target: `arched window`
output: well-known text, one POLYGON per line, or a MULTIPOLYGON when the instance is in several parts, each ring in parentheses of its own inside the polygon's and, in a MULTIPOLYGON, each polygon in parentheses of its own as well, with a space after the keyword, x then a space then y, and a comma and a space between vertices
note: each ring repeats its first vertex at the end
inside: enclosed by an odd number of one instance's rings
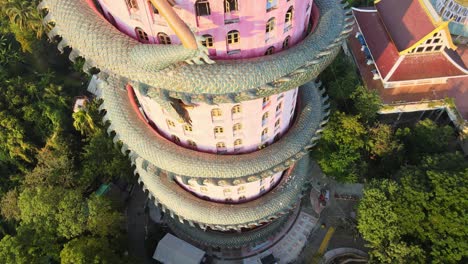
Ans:
POLYGON ((195 7, 196 15, 199 16, 209 16, 211 13, 209 2, 208 0, 198 0, 197 2, 196 0, 195 7))
POLYGON ((197 144, 193 141, 192 140, 188 140, 187 142, 190 148, 197 148, 197 144))
POLYGON ((265 128, 262 132, 262 136, 264 136, 268 134, 268 128, 265 128))
POLYGON ((235 125, 234 123, 233 130, 234 132, 242 130, 242 124, 240 123, 236 123, 235 125))
POLYGON ((275 123, 275 125, 274 123, 275 128, 279 127, 280 123, 280 119, 278 119, 275 123))
POLYGON ((270 98, 268 97, 264 97, 263 100, 262 104, 262 108, 263 108, 267 107, 270 103, 270 98))
POLYGON ((282 102, 279 102, 277 106, 276 107, 276 112, 278 112, 282 110, 282 102))
POLYGON ((226 152, 226 146, 224 142, 218 142, 216 145, 216 149, 218 153, 222 153, 226 152))
POLYGON ((166 119, 166 122, 169 128, 174 128, 175 127, 175 123, 173 121, 166 119))
POLYGON ((185 134, 191 134, 193 131, 193 127, 191 125, 185 124, 184 126, 183 124, 183 129, 185 134))
POLYGON ((274 49, 276 49, 272 46, 270 47, 266 50, 265 55, 270 55, 274 53, 274 49))
POLYGON ((289 26, 292 22, 293 14, 293 6, 291 6, 286 13, 285 18, 285 24, 289 24, 289 26))
POLYGON ((239 43, 240 39, 240 36, 239 31, 235 30, 231 30, 233 31, 229 31, 227 35, 227 43, 230 44, 235 44, 239 43))
POLYGON ((234 11, 238 11, 238 1, 236 0, 224 0, 224 9, 225 13, 234 12, 234 11))
POLYGON ((221 117, 222 117, 222 110, 219 108, 215 108, 211 110, 211 115, 213 119, 217 119, 221 117))
POLYGON ((265 112, 262 117, 262 120, 267 120, 269 116, 269 112, 265 112))
POLYGON ((129 9, 136 9, 136 10, 138 9, 138 5, 137 0, 125 0, 126 4, 129 9))
POLYGON ((275 18, 270 18, 267 23, 266 26, 266 33, 269 33, 273 31, 275 27, 275 18))
POLYGON ((213 130, 215 138, 219 138, 223 136, 224 132, 224 128, 219 126, 218 126, 213 129, 213 130))
POLYGON ((204 34, 206 35, 203 35, 204 39, 201 43, 202 43, 202 45, 208 48, 212 48, 213 46, 213 36, 208 34, 204 34))
POLYGON ((238 147, 242 146, 243 142, 242 144, 242 139, 236 139, 234 142, 234 147, 237 148, 235 147, 240 148, 238 147))
POLYGON ((237 105, 233 106, 233 107, 231 111, 233 115, 236 114, 241 113, 241 105, 237 105))
POLYGON ((149 42, 149 38, 147 33, 142 29, 138 27, 136 28, 135 29, 135 30, 137 37, 140 42, 147 43, 149 42))
POLYGON ((289 44, 291 37, 289 36, 284 39, 286 40, 284 40, 282 45, 283 49, 285 49, 289 48, 289 44))
POLYGON ((171 137, 173 141, 173 142, 178 143, 180 143, 180 138, 175 135, 172 135, 171 137))
POLYGON ((240 135, 242 130, 242 125, 241 123, 237 123, 233 125, 233 135, 236 136, 240 135))
POLYGON ((161 44, 171 44, 171 40, 169 36, 166 34, 161 32, 157 34, 158 40, 160 45, 161 44))

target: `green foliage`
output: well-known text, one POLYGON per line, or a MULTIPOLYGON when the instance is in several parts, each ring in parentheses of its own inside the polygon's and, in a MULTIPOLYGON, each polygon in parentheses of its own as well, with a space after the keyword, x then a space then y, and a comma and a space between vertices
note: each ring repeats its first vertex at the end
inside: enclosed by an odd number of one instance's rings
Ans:
POLYGON ((340 181, 351 182, 356 182, 365 172, 365 166, 361 160, 361 153, 365 148, 365 141, 366 131, 364 126, 359 122, 358 117, 345 115, 344 113, 336 112, 332 116, 326 130, 323 133, 322 139, 316 150, 313 152, 324 173, 340 181))
POLYGON ((369 6, 373 6, 375 1, 373 0, 347 0, 347 1, 350 5, 351 6, 356 7, 369 6))
POLYGON ((35 188, 25 188, 19 196, 18 205, 21 212, 21 218, 23 223, 33 225, 39 229, 44 230, 50 233, 54 233, 58 226, 58 222, 56 216, 58 213, 58 208, 57 206, 63 198, 65 190, 60 187, 44 187, 40 186, 35 188))
POLYGON ((0 6, 2 6, 2 10, 0 13, 4 19, 7 18, 9 22, 9 31, 14 34, 16 39, 21 45, 23 52, 32 52, 37 39, 41 38, 47 28, 42 22, 42 17, 37 8, 38 1, 10 0, 0 0, 0 6))
POLYGON ((366 188, 363 199, 359 206, 359 221, 358 228, 371 247, 371 254, 379 263, 424 263, 426 259, 433 263, 457 263, 462 259, 468 257, 468 243, 466 239, 468 232, 467 218, 465 212, 468 205, 468 163, 459 153, 453 154, 442 154, 425 157, 419 165, 405 167, 401 170, 399 183, 386 180, 374 182, 366 188))
POLYGON ((88 197, 94 191, 93 187, 118 177, 123 178, 132 175, 128 161, 103 132, 106 128, 100 121, 99 101, 91 103, 85 113, 75 114, 74 119, 83 137, 73 130, 71 99, 81 93, 87 77, 79 73, 71 73, 69 69, 81 68, 82 59, 75 65, 70 64, 66 55, 59 55, 54 44, 49 44, 41 37, 44 31, 40 13, 35 9, 38 1, 0 0, 0 55, 0 133, 0 214, 0 263, 85 263, 120 263, 119 253, 124 251, 123 244, 119 244, 123 217, 106 197, 88 197), (73 257, 86 254, 82 261, 73 257), (60 252, 65 244, 63 256, 61 260, 60 252))
POLYGON ((449 150, 449 144, 454 138, 454 130, 449 126, 439 126, 429 119, 425 119, 417 123, 413 129, 407 128, 400 129, 396 132, 397 136, 401 138, 405 145, 407 150, 410 162, 414 164, 423 156, 427 154, 439 153, 444 152, 449 150))
POLYGON ((367 142, 367 146, 370 154, 374 157, 387 157, 402 149, 403 147, 395 137, 391 127, 385 124, 379 124, 369 129, 369 139, 367 142))
POLYGON ((81 237, 68 242, 60 253, 61 261, 62 264, 86 264, 90 263, 101 264, 114 264, 123 263, 123 261, 111 250, 111 246, 106 239, 89 237, 81 237))
POLYGON ((80 191, 76 190, 67 190, 63 198, 58 205, 58 212, 56 216, 58 224, 57 231, 59 235, 64 237, 68 239, 74 238, 80 235, 85 231, 86 227, 86 222, 87 214, 84 200, 82 195, 80 191))
POLYGON ((55 186, 72 187, 76 185, 76 174, 70 151, 67 145, 63 142, 58 142, 58 144, 54 144, 49 140, 49 144, 39 151, 36 157, 37 161, 37 165, 31 172, 26 174, 24 184, 31 187, 40 186, 55 186))
POLYGON ((93 120, 88 111, 84 110, 80 110, 80 111, 73 113, 73 117, 74 121, 73 125, 77 131, 78 131, 83 135, 87 136, 91 135, 96 132, 96 125, 95 125, 93 120))
POLYGON ((54 236, 46 232, 39 232, 34 228, 28 225, 23 225, 18 227, 16 236, 6 235, 0 242, 0 263, 9 264, 31 264, 29 263, 47 264, 58 260, 60 248, 54 236))
POLYGON ((358 114, 360 115, 361 119, 364 123, 371 124, 375 121, 377 117, 377 113, 380 109, 382 105, 382 101, 380 97, 376 91, 368 91, 365 87, 361 86, 357 86, 355 91, 351 94, 351 99, 353 99, 354 106, 358 114))
POLYGON ((3 196, 0 202, 0 212, 1 214, 5 219, 10 221, 15 220, 17 221, 20 220, 20 211, 18 207, 18 191, 15 189, 11 189, 3 196))
POLYGON ((14 47, 14 45, 11 40, 9 40, 6 36, 0 35, 0 67, 5 66, 11 64, 15 64, 23 60, 23 57, 22 57, 20 52, 14 47))
POLYGON ((87 202, 88 208, 88 214, 87 227, 90 232, 94 235, 102 237, 114 236, 118 236, 120 226, 121 226, 123 219, 120 213, 119 213, 113 209, 110 200, 104 197, 100 196, 93 195, 87 202))
POLYGON ((102 129, 93 135, 89 140, 88 144, 83 147, 82 162, 83 171, 80 180, 80 186, 91 187, 93 183, 95 183, 98 178, 102 182, 108 182, 112 179, 122 178, 127 180, 132 174, 131 167, 129 166, 129 162, 127 158, 120 153, 118 145, 117 147, 102 129))
POLYGON ((327 89, 327 93, 330 97, 335 107, 342 111, 349 111, 348 102, 351 98, 351 96, 356 89, 356 87, 359 83, 359 78, 355 71, 355 67, 352 61, 349 60, 344 54, 340 54, 327 69, 320 74, 319 78, 325 85, 327 89))

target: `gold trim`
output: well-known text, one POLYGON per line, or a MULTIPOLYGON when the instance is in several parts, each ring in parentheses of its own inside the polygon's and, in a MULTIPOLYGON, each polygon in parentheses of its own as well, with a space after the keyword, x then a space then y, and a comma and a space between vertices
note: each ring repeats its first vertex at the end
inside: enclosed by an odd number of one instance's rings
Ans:
MULTIPOLYGON (((438 27, 426 35, 414 44, 408 48, 404 50, 399 52, 399 55, 404 55, 409 53, 409 52, 417 47, 433 36, 436 33, 442 30, 445 30, 445 32, 448 32, 448 26, 450 21, 444 21, 439 24, 438 27)), ((450 34, 446 35, 448 41, 447 45, 452 49, 456 48, 452 41, 450 34)))
POLYGON ((468 0, 452 0, 459 4, 465 7, 468 7, 468 0))
POLYGON ((185 48, 193 50, 197 50, 198 48, 197 42, 194 35, 191 31, 187 25, 176 13, 168 2, 167 0, 150 0, 151 4, 158 9, 159 13, 164 17, 167 22, 169 26, 176 34, 182 43, 185 48))

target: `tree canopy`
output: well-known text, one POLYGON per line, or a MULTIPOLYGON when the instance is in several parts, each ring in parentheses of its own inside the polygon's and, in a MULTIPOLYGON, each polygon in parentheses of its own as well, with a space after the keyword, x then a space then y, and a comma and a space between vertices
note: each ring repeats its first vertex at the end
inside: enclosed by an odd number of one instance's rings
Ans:
POLYGON ((468 162, 458 153, 448 153, 424 157, 420 164, 403 167, 400 172, 398 181, 385 180, 374 182, 366 188, 363 199, 359 206, 359 222, 358 227, 362 235, 370 244, 372 258, 381 263, 457 263, 468 256, 468 221, 466 215, 466 209, 468 205, 468 162))
POLYGON ((0 87, 0 191, 0 263, 10 264, 35 263, 121 263, 126 261, 124 244, 120 243, 123 234, 122 225, 123 217, 109 197, 98 197, 93 194, 99 185, 118 179, 128 180, 132 174, 128 161, 105 133, 107 126, 100 121, 99 101, 91 102, 86 110, 72 115, 73 98, 84 93, 89 76, 73 70, 82 68, 82 60, 76 65, 69 62, 67 51, 60 55, 54 43, 50 44, 42 35, 48 26, 42 23, 42 13, 36 9, 38 1, 10 0, 0 0, 0 87), (76 257, 83 253, 85 258, 76 257), (95 258, 88 257, 95 253, 95 258))

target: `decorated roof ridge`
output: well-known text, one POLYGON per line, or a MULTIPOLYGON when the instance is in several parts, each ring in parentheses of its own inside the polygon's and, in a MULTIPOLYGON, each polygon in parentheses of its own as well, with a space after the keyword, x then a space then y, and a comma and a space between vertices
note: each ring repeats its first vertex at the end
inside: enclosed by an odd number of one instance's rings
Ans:
POLYGON ((239 204, 226 204, 204 200, 188 192, 177 184, 164 176, 156 177, 140 169, 142 165, 142 159, 137 158, 135 172, 140 176, 139 181, 144 184, 143 188, 149 192, 150 197, 154 198, 156 202, 162 206, 163 211, 168 212, 173 218, 177 217, 182 221, 186 221, 200 226, 203 230, 208 226, 215 230, 220 230, 224 231, 230 229, 239 230, 242 228, 247 228, 251 225, 260 225, 265 222, 269 222, 291 211, 300 200, 304 193, 310 186, 310 177, 307 173, 310 158, 306 157, 299 161, 293 172, 287 177, 283 177, 275 188, 274 188, 267 193, 253 200, 239 204))
POLYGON ((247 246, 254 246, 263 242, 275 236, 284 230, 291 228, 289 222, 295 223, 300 211, 298 206, 292 214, 287 214, 274 221, 266 226, 246 232, 238 233, 231 233, 228 235, 216 231, 204 230, 191 226, 183 224, 172 218, 166 216, 166 221, 171 228, 178 236, 206 246, 217 246, 225 248, 239 248, 247 246), (297 218, 293 221, 289 221, 291 217, 297 218))
POLYGON ((277 142, 261 150, 251 153, 239 155, 219 155, 208 153, 203 153, 179 146, 161 136, 147 123, 139 119, 137 114, 129 100, 126 91, 119 89, 117 84, 112 83, 112 79, 108 79, 111 83, 100 81, 96 92, 104 101, 100 108, 107 110, 104 120, 112 120, 107 132, 115 131, 114 141, 122 140, 125 149, 133 151, 151 164, 171 175, 179 175, 183 177, 204 178, 214 178, 235 179, 259 175, 270 174, 283 170, 289 166, 293 160, 297 160, 306 154, 315 144, 329 114, 329 104, 326 103, 327 99, 324 95, 324 89, 319 90, 314 83, 309 83, 299 90, 301 100, 298 107, 301 111, 289 131, 277 142))
POLYGON ((344 38, 352 29, 352 18, 346 18, 347 12, 342 10, 342 5, 336 0, 331 1, 321 0, 314 1, 320 10, 320 20, 314 33, 308 35, 305 40, 287 50, 269 56, 250 59, 219 61, 213 65, 188 65, 183 61, 198 55, 186 50, 182 46, 170 45, 145 45, 139 43, 112 27, 107 21, 103 21, 84 1, 44 0, 41 7, 47 8, 49 12, 44 21, 55 21, 55 26, 49 36, 62 35, 62 40, 59 44, 59 48, 70 45, 73 49, 73 58, 79 55, 87 59, 86 67, 95 66, 105 72, 120 75, 130 80, 146 84, 152 87, 170 87, 171 91, 175 93, 185 93, 193 95, 201 94, 242 97, 254 94, 257 98, 262 97, 262 93, 271 93, 270 89, 282 89, 287 90, 313 79, 329 64, 336 55, 344 38), (254 74, 245 75, 246 71, 254 74), (230 82, 225 81, 228 75, 230 82))

